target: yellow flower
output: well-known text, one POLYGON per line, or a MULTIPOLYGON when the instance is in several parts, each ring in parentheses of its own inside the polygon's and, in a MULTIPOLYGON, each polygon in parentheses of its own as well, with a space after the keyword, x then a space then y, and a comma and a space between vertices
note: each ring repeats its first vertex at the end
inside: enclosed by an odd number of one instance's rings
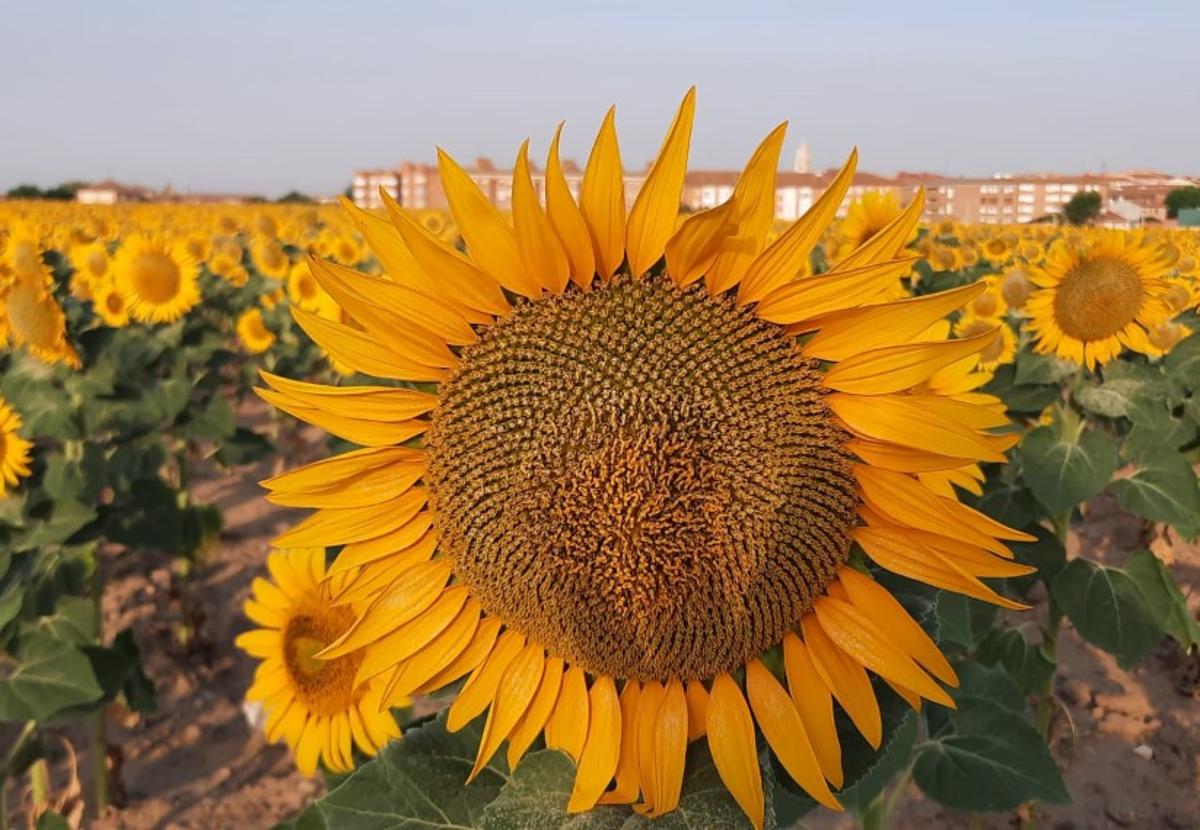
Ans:
POLYGON ((282 279, 287 276, 291 267, 291 261, 279 242, 274 240, 261 242, 252 248, 253 260, 256 268, 264 276, 276 279, 282 279))
POLYGON ((288 296, 292 304, 307 311, 317 311, 327 299, 327 295, 312 275, 307 261, 301 260, 293 266, 288 277, 287 286, 288 296))
POLYGON ((241 313, 236 322, 236 329, 239 339, 246 350, 252 353, 260 353, 265 351, 273 345, 276 338, 274 333, 266 327, 260 309, 253 308, 241 313))
POLYGON ((974 314, 967 310, 956 322, 954 326, 955 336, 962 339, 980 336, 990 331, 995 331, 995 335, 986 347, 978 354, 978 367, 985 371, 991 371, 1001 364, 1011 363, 1015 359, 1016 339, 1013 330, 1001 319, 974 314))
POLYGON ((307 776, 315 773, 319 760, 332 772, 347 772, 354 768, 353 746, 370 756, 401 733, 391 713, 381 706, 382 684, 359 679, 363 654, 325 660, 316 655, 346 632, 355 618, 351 605, 331 605, 332 593, 340 581, 325 582, 325 550, 318 548, 271 552, 267 562, 274 582, 259 578, 253 583, 253 597, 245 602, 245 615, 261 627, 242 634, 235 641, 240 648, 261 661, 245 697, 252 701, 261 701, 266 715, 265 734, 270 741, 284 740, 294 752, 298 768, 307 776))
POLYGON ((870 191, 851 203, 845 216, 838 227, 839 244, 834 259, 840 260, 859 247, 894 220, 901 214, 901 207, 894 192, 870 191))
POLYGON ((116 288, 126 302, 130 316, 139 321, 151 323, 169 323, 180 319, 200 300, 195 263, 181 246, 160 236, 149 236, 134 234, 125 239, 114 257, 112 265, 116 288))
POLYGON ((1025 309, 1030 316, 1028 326, 1035 338, 1035 349, 1040 353, 1052 353, 1092 369, 1115 358, 1125 347, 1152 356, 1163 352, 1147 338, 1147 331, 1168 316, 1161 298, 1167 287, 1162 277, 1165 269, 1155 247, 1144 244, 1142 234, 1093 229, 1088 241, 1075 244, 1061 242, 1049 253, 1046 263, 1031 278, 1039 288, 1027 301, 1025 309))
POLYGON ((655 816, 677 808, 688 741, 706 734, 719 775, 756 828, 764 819, 756 728, 800 787, 832 809, 843 778, 833 705, 835 700, 872 746, 882 742, 882 716, 867 672, 879 675, 916 708, 923 698, 949 706, 956 673, 929 637, 880 583, 846 563, 855 544, 881 568, 1009 608, 1020 608, 979 579, 1024 574, 1001 540, 1031 540, 970 508, 918 475, 1002 460, 1017 436, 992 432, 1008 424, 999 400, 973 391, 988 378, 975 368, 988 336, 947 341, 944 318, 985 290, 979 284, 889 303, 924 203, 920 196, 822 275, 796 278, 851 186, 856 153, 810 210, 769 246, 782 127, 761 143, 727 202, 676 224, 691 135, 695 96, 689 91, 639 194, 627 205, 613 112, 605 118, 584 173, 578 203, 570 194, 554 140, 546 166, 546 207, 538 199, 524 146, 514 169, 511 225, 449 156, 440 153, 441 179, 468 254, 443 243, 389 199, 386 222, 350 208, 378 259, 405 249, 413 263, 386 281, 314 259, 322 283, 357 326, 292 307, 293 317, 323 350, 359 373, 438 388, 319 385, 268 375, 262 398, 363 448, 268 480, 272 502, 317 511, 275 541, 280 547, 341 546, 327 583, 339 606, 361 609, 317 658, 358 660, 355 680, 380 679, 385 704, 469 677, 448 711, 451 731, 490 711, 472 776, 506 743, 514 767, 539 734, 578 763, 567 810, 582 813, 600 802, 633 804, 655 816), (761 658, 779 647, 782 664, 761 658))
POLYGON ((22 477, 26 477, 30 474, 29 461, 32 444, 21 437, 18 433, 22 426, 22 421, 18 413, 13 410, 4 399, 0 397, 0 498, 5 497, 8 488, 14 488, 22 477))
POLYGON ((77 368, 81 365, 78 357, 66 339, 65 317, 61 308, 50 291, 45 277, 35 273, 25 277, 18 275, 5 285, 0 285, 0 300, 3 304, 1 316, 4 321, 0 328, 7 331, 8 338, 17 346, 25 345, 35 357, 47 363, 62 362, 72 368, 77 368))
POLYGON ((92 301, 95 312, 109 327, 118 328, 127 326, 130 321, 128 306, 124 297, 112 283, 103 283, 93 291, 92 301))

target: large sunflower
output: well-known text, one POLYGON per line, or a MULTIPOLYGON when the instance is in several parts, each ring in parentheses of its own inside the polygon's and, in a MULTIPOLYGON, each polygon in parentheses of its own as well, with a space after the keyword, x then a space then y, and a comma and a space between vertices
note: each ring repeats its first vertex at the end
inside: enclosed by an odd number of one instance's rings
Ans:
POLYGON ((0 498, 4 497, 8 488, 16 486, 20 479, 30 474, 29 461, 32 444, 17 433, 22 428, 22 419, 8 404, 4 399, 0 397, 0 498))
POLYGON ((178 320, 200 300, 195 262, 180 244, 164 238, 136 234, 126 238, 113 258, 112 268, 115 286, 125 300, 130 314, 136 320, 152 323, 169 323, 178 320))
POLYGON ((315 772, 319 759, 333 772, 346 772, 353 768, 352 744, 370 756, 400 732, 392 715, 381 704, 382 682, 358 682, 355 676, 363 660, 362 653, 325 661, 316 655, 351 626, 355 617, 353 605, 332 605, 332 597, 345 578, 326 581, 324 548, 272 551, 267 564, 274 581, 255 579, 252 596, 244 605, 245 614, 261 627, 239 635, 237 646, 261 660, 246 698, 262 703, 266 716, 265 731, 269 741, 284 740, 296 754, 297 766, 308 776, 315 772))
POLYGON ((754 153, 729 201, 675 225, 692 129, 694 95, 689 92, 633 205, 627 210, 613 112, 606 115, 586 166, 578 205, 569 192, 554 138, 546 167, 546 210, 539 204, 523 146, 513 173, 513 223, 506 222, 455 161, 440 153, 441 180, 469 257, 442 243, 388 199, 388 219, 353 210, 354 220, 390 278, 377 278, 313 259, 313 274, 357 326, 292 308, 298 322, 331 356, 365 374, 435 387, 327 387, 266 375, 268 402, 365 448, 267 481, 271 501, 318 511, 276 540, 282 546, 343 545, 329 572, 346 581, 336 601, 366 604, 350 629, 317 656, 335 660, 362 654, 357 679, 385 678, 384 703, 468 678, 449 710, 452 731, 488 711, 475 771, 507 740, 511 765, 541 736, 578 762, 569 811, 622 802, 656 816, 678 806, 687 741, 706 734, 720 776, 756 827, 764 820, 754 724, 797 783, 832 808, 842 776, 832 701, 836 700, 871 744, 880 745, 882 726, 868 671, 879 674, 916 707, 922 697, 948 705, 955 674, 931 640, 880 583, 846 563, 855 544, 884 569, 1013 608, 979 579, 1025 573, 999 539, 1027 538, 921 483, 917 475, 1001 460, 1016 436, 991 433, 1007 422, 992 398, 971 391, 988 376, 973 369, 995 332, 955 341, 928 332, 983 289, 979 285, 891 303, 883 299, 913 260, 899 257, 921 213, 920 197, 822 276, 798 277, 851 184, 856 153, 809 212, 767 247, 783 124, 754 153), (778 648, 782 661, 760 659, 778 648))
POLYGON ((1169 288, 1163 277, 1165 269, 1159 249, 1145 241, 1143 234, 1108 230, 1094 230, 1086 242, 1059 242, 1048 254, 1045 264, 1031 275, 1032 282, 1039 287, 1026 302, 1025 311, 1030 317, 1029 326, 1035 337, 1035 349, 1093 368, 1114 359, 1125 347, 1150 356, 1162 353, 1147 337, 1147 331, 1163 321, 1169 315, 1161 297, 1169 288))
POLYGON ((22 274, 18 272, 10 281, 0 281, 0 330, 4 330, 14 345, 27 347, 34 356, 46 363, 62 362, 73 369, 81 365, 77 354, 66 338, 66 320, 62 309, 51 291, 51 284, 47 277, 37 272, 22 274))

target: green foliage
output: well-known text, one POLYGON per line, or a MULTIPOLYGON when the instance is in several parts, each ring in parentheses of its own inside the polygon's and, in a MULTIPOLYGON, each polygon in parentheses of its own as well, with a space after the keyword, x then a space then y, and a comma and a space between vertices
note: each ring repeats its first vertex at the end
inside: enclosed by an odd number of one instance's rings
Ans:
POLYGON ((1067 222, 1076 226, 1088 224, 1098 216, 1101 210, 1102 202, 1100 194, 1095 191, 1082 191, 1074 194, 1068 202, 1062 207, 1062 213, 1067 222))
POLYGON ((1051 516, 1061 516, 1097 494, 1107 485, 1119 462, 1116 446, 1107 434, 1091 429, 1075 430, 1040 427, 1027 434, 1021 443, 1019 454, 1025 481, 1035 497, 1046 509, 1051 516))
POLYGON ((1180 209, 1200 207, 1200 187, 1190 185, 1174 189, 1168 193, 1164 200, 1168 218, 1176 218, 1180 209))
POLYGON ((1157 622, 1138 583, 1121 569, 1097 564, 1085 559, 1074 559, 1062 570, 1050 585, 1053 596, 1080 635, 1097 646, 1117 656, 1120 663, 1127 666, 1147 655, 1163 636, 1164 630, 1157 622))

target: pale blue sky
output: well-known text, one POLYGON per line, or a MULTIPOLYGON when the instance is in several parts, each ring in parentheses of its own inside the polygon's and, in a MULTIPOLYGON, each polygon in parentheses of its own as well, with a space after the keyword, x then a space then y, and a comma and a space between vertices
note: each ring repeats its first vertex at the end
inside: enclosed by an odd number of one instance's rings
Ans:
POLYGON ((801 138, 809 140, 816 166, 834 165, 857 142, 867 170, 925 169, 971 175, 1003 170, 1087 170, 1153 167, 1200 175, 1200 1, 1178 2, 878 2, 565 2, 256 2, 0 0, 0 189, 28 180, 44 187, 68 178, 112 178, 154 186, 277 194, 293 187, 322 194, 342 189, 354 168, 433 158, 438 143, 465 161, 483 153, 506 165, 526 136, 541 158, 555 121, 567 119, 564 154, 582 159, 606 106, 616 102, 624 155, 632 168, 650 158, 683 91, 694 82, 700 90, 692 166, 739 167, 761 135, 783 118, 791 121, 785 161, 801 138))

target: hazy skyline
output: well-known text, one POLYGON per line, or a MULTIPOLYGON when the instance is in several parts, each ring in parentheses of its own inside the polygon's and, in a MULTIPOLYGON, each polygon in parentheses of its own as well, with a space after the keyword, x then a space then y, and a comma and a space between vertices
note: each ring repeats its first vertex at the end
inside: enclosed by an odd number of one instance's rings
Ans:
POLYGON ((582 162, 604 110, 615 102, 625 165, 638 170, 652 157, 682 93, 694 83, 699 89, 692 167, 739 168, 762 136, 781 120, 790 120, 784 165, 801 139, 808 140, 816 169, 839 163, 854 143, 861 149, 860 169, 889 174, 901 169, 972 175, 1037 170, 1072 172, 1148 168, 1200 175, 1200 5, 1194 2, 926 3, 843 4, 663 2, 441 4, 274 2, 114 2, 102 3, 3 3, 0 72, 7 79, 0 130, 0 191, 27 181, 46 187, 70 179, 119 181, 184 190, 280 194, 293 188, 320 195, 343 190, 356 168, 391 166, 403 160, 432 161, 438 144, 465 163, 483 154, 506 166, 526 136, 539 163, 557 120, 566 119, 563 152, 582 162))

